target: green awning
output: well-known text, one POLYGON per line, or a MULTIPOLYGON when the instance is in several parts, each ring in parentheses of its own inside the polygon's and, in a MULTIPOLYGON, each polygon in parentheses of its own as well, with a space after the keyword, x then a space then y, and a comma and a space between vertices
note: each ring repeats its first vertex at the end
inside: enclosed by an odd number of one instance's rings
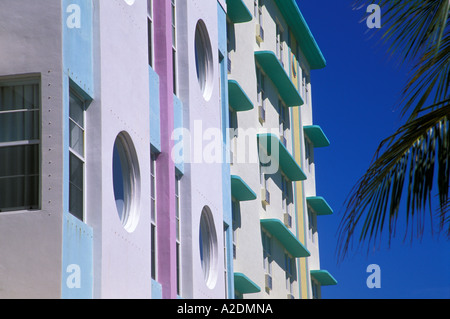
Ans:
POLYGON ((275 134, 267 133, 261 133, 257 135, 258 143, 262 143, 262 146, 266 149, 269 156, 271 156, 271 160, 275 160, 274 155, 279 158, 278 159, 279 166, 286 176, 292 181, 297 181, 306 180, 306 176, 302 169, 297 163, 293 157, 280 140, 275 134), (278 154, 271 151, 278 146, 278 154))
POLYGON ((275 0, 276 3, 286 21, 289 26, 289 28, 296 38, 301 47, 302 52, 304 53, 311 69, 320 69, 326 67, 326 61, 310 29, 297 5, 296 0, 275 0))
POLYGON ((243 273, 235 272, 234 275, 234 286, 235 290, 241 293, 241 294, 256 293, 261 291, 260 287, 257 285, 250 279, 245 275, 243 273))
POLYGON ((314 196, 312 197, 307 197, 306 200, 308 205, 315 211, 317 215, 329 215, 333 214, 333 210, 322 196, 314 196))
POLYGON ((278 219, 261 219, 260 222, 262 227, 279 240, 286 249, 292 256, 297 258, 304 257, 310 257, 310 252, 306 248, 286 226, 278 219))
POLYGON ((241 177, 235 175, 231 175, 231 191, 232 195, 236 200, 241 201, 247 201, 256 199, 256 195, 252 189, 241 179, 241 177))
POLYGON ((276 56, 274 52, 270 51, 255 51, 255 59, 261 67, 265 73, 271 80, 276 87, 279 93, 285 104, 289 107, 300 106, 304 104, 304 102, 299 92, 294 85, 285 70, 281 63, 276 56))
POLYGON ((326 147, 330 145, 330 142, 320 126, 316 125, 311 125, 309 126, 304 126, 304 132, 308 137, 314 145, 314 147, 318 148, 321 147, 326 147))
POLYGON ((322 286, 324 286, 337 285, 337 281, 328 271, 324 270, 311 270, 310 272, 311 276, 315 278, 320 284, 322 286))
POLYGON ((254 108, 253 104, 245 92, 236 80, 229 80, 228 83, 228 89, 229 105, 237 112, 242 111, 246 111, 250 110, 254 108))
POLYGON ((251 13, 248 9, 243 0, 228 0, 226 1, 227 7, 227 14, 230 19, 233 23, 240 23, 247 22, 251 21, 253 17, 251 13))

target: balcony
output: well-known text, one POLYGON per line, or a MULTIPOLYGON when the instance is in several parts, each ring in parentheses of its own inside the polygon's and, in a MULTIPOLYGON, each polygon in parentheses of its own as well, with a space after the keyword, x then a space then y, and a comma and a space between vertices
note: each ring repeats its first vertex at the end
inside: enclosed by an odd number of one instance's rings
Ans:
POLYGON ((231 191, 232 195, 236 200, 241 201, 246 201, 255 200, 257 196, 256 195, 254 191, 241 179, 241 177, 235 175, 231 175, 231 191))
POLYGON ((261 292, 261 288, 250 279, 244 274, 243 273, 235 272, 234 275, 234 286, 235 290, 242 294, 255 293, 261 292))
POLYGON ((277 89, 286 106, 291 107, 302 106, 304 102, 300 94, 291 80, 289 76, 286 72, 283 66, 273 51, 257 51, 254 53, 256 62, 258 63, 264 72, 271 80, 277 89))
POLYGON ((306 175, 290 153, 280 140, 275 134, 267 133, 261 133, 257 135, 258 140, 258 144, 262 144, 261 146, 266 149, 267 153, 271 158, 271 160, 277 160, 280 168, 286 176, 288 178, 292 181, 299 181, 306 180, 306 175), (278 151, 278 158, 274 158, 273 151, 278 151), (274 149, 277 148, 277 150, 274 149))
POLYGON ((307 197, 306 199, 307 203, 311 208, 318 216, 325 215, 329 215, 333 214, 333 210, 332 209, 323 197, 318 196, 314 196, 312 197, 307 197))
POLYGON ((234 23, 241 23, 248 22, 252 20, 252 15, 243 1, 244 0, 228 0, 226 1, 227 7, 227 14, 230 20, 234 23))
POLYGON ((247 111, 253 109, 254 107, 253 103, 251 101, 245 92, 236 80, 229 80, 228 83, 228 90, 229 104, 231 108, 237 112, 247 111))
POLYGON ((326 61, 307 24, 299 8, 294 0, 275 0, 276 3, 282 15, 285 19, 291 31, 299 42, 311 69, 320 69, 326 67, 326 61))
POLYGON ((320 126, 316 125, 312 125, 308 126, 304 126, 304 132, 306 136, 310 139, 316 149, 317 148, 326 147, 330 145, 330 142, 320 126))
POLYGON ((287 227, 280 220, 276 219, 261 219, 260 222, 262 227, 278 240, 291 255, 296 258, 306 257, 310 257, 310 253, 306 248, 287 227))
POLYGON ((311 276, 315 278, 320 284, 322 286, 326 286, 337 285, 337 281, 328 271, 324 270, 311 270, 310 272, 311 276))

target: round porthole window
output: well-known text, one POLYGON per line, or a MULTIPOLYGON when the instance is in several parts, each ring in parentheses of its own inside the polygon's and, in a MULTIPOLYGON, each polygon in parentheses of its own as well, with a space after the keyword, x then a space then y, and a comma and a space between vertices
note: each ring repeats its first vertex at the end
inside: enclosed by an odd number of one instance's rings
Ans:
POLYGON ((201 264, 206 284, 211 289, 215 286, 217 277, 217 238, 214 223, 213 217, 211 211, 207 205, 202 210, 200 221, 199 240, 200 254, 201 264))
POLYGON ((113 184, 115 201, 118 214, 120 220, 125 229, 129 232, 132 232, 136 228, 139 217, 140 180, 139 166, 135 149, 130 136, 125 132, 121 132, 117 137, 114 144, 113 153, 113 184))
POLYGON ((199 20, 196 25, 195 38, 195 60, 197 77, 200 88, 203 93, 203 97, 207 100, 209 100, 211 96, 212 91, 213 69, 213 59, 210 39, 207 31, 206 26, 202 20, 199 20))

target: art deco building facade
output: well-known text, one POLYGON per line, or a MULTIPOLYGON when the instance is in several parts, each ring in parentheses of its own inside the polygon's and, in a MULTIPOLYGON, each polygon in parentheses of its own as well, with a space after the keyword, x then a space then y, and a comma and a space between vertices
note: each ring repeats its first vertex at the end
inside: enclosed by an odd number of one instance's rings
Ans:
POLYGON ((336 283, 335 279, 320 267, 316 216, 333 213, 326 201, 315 193, 314 148, 327 146, 329 142, 321 128, 313 123, 310 79, 314 69, 325 68, 325 60, 294 0, 42 0, 3 0, 0 4, 0 244, 0 298, 287 298, 320 298, 320 286, 336 283))

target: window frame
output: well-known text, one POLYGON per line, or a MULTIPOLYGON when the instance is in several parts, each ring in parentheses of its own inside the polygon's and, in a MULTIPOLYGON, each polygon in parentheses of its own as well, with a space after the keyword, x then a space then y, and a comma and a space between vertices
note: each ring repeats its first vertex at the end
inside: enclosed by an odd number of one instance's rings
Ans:
POLYGON ((314 148, 313 144, 306 135, 304 139, 305 147, 305 163, 308 169, 308 172, 311 173, 314 156, 314 148))
POLYGON ((281 25, 282 24, 277 21, 275 22, 276 26, 276 55, 278 59, 284 68, 284 43, 283 45, 284 40, 283 33, 284 35, 284 30, 281 25))
POLYGON ((284 258, 285 257, 284 262, 285 260, 285 267, 286 285, 286 289, 289 294, 293 294, 294 289, 293 288, 295 268, 295 261, 293 257, 286 251, 285 250, 284 258))
POLYGON ((284 105, 283 101, 279 98, 278 100, 279 116, 279 132, 281 140, 285 147, 287 147, 287 140, 288 134, 287 134, 289 119, 289 109, 284 105))
POLYGON ((181 182, 181 177, 175 174, 175 207, 176 215, 175 213, 176 225, 176 252, 177 282, 177 294, 181 297, 182 283, 182 275, 181 268, 182 270, 181 243, 181 194, 180 190, 181 182))
POLYGON ((150 227, 151 235, 150 233, 151 245, 151 278, 156 281, 158 277, 158 254, 157 227, 157 196, 156 177, 157 179, 156 164, 157 158, 156 154, 152 153, 151 155, 150 170, 150 202, 151 200, 150 209, 150 227))
POLYGON ((262 27, 262 23, 263 21, 262 17, 263 15, 262 4, 262 0, 254 0, 254 17, 258 19, 258 22, 261 27, 262 27))
POLYGON ((291 190, 291 186, 292 182, 286 177, 282 174, 281 176, 282 182, 281 180, 282 205, 282 209, 283 213, 286 213, 290 215, 290 210, 291 196, 292 191, 291 190))
POLYGON ((177 42, 177 19, 176 0, 171 0, 171 5, 172 27, 172 56, 173 78, 173 94, 177 96, 178 94, 178 63, 177 42))
POLYGON ((81 216, 77 215, 77 213, 73 212, 71 206, 71 197, 70 190, 71 186, 75 187, 79 189, 79 187, 72 182, 69 173, 69 213, 76 217, 84 222, 86 219, 86 211, 85 207, 86 203, 86 119, 87 101, 78 93, 76 89, 71 86, 69 88, 69 101, 71 96, 75 100, 80 103, 82 112, 83 125, 82 125, 72 118, 70 114, 71 105, 70 101, 69 104, 69 172, 71 172, 72 166, 71 159, 72 155, 76 159, 80 161, 82 169, 81 177, 82 181, 81 189, 82 195, 81 212, 81 216), (71 145, 71 135, 72 131, 70 128, 70 123, 71 123, 80 129, 82 133, 82 149, 83 154, 81 154, 75 149, 71 145))
POLYGON ((149 58, 148 62, 150 67, 154 68, 154 31, 153 10, 153 0, 147 0, 147 20, 148 26, 147 24, 148 36, 148 52, 149 58))
POLYGON ((263 257, 264 273, 269 275, 272 276, 272 260, 273 262, 272 247, 273 243, 272 238, 266 231, 262 231, 262 239, 263 253, 263 257))
POLYGON ((307 209, 308 217, 308 231, 309 237, 312 243, 315 243, 315 235, 317 232, 317 215, 308 205, 307 209))
POLYGON ((217 267, 215 266, 218 258, 217 256, 218 252, 218 243, 215 225, 212 211, 208 206, 204 206, 202 210, 200 216, 199 225, 199 254, 201 267, 206 285, 211 289, 214 287, 217 276, 217 267))
MULTIPOLYGON (((22 205, 18 205, 11 207, 0 208, 0 214, 3 212, 19 211, 24 210, 35 211, 41 209, 42 201, 42 157, 41 153, 42 145, 42 90, 40 77, 35 75, 27 75, 25 76, 17 76, 0 78, 0 89, 7 87, 16 87, 29 85, 33 86, 33 100, 37 105, 33 104, 33 109, 27 109, 25 105, 20 109, 12 109, 0 111, 0 116, 6 114, 26 112, 39 112, 33 119, 36 123, 35 133, 37 138, 25 138, 17 140, 8 140, 0 143, 0 148, 14 148, 23 147, 24 151, 28 149, 38 148, 34 150, 35 154, 35 164, 37 173, 29 174, 24 173, 22 178, 37 178, 38 181, 28 182, 32 184, 36 183, 35 188, 31 190, 34 195, 30 197, 35 197, 29 205, 25 205, 26 198, 23 198, 22 205)), ((10 178, 22 176, 23 175, 16 175, 12 176, 4 176, 0 178, 10 178)), ((24 158, 27 157, 24 153, 24 158)), ((25 187, 25 181, 23 187, 25 187)))

